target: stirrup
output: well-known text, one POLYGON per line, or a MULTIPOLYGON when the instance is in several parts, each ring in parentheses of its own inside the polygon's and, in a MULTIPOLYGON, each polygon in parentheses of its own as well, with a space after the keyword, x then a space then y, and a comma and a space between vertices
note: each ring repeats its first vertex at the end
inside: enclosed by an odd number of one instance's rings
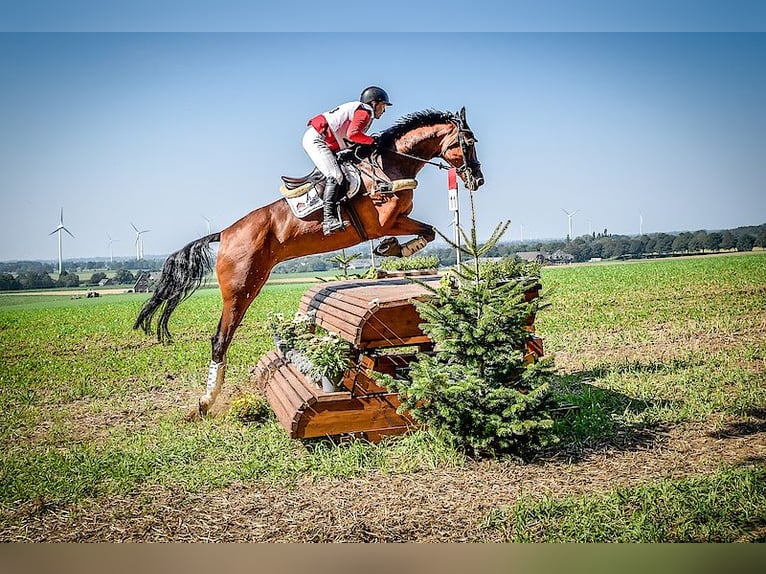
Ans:
POLYGON ((334 218, 329 220, 324 220, 322 224, 323 232, 324 235, 329 235, 336 231, 345 228, 344 222, 338 219, 334 218))

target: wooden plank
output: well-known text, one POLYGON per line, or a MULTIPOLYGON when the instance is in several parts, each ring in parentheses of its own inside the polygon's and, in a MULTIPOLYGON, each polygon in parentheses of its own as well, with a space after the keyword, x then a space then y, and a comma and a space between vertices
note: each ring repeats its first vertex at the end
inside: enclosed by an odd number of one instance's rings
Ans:
POLYGON ((316 317, 319 320, 329 317, 331 317, 348 324, 356 326, 364 322, 368 314, 366 313, 362 315, 350 312, 339 307, 332 305, 328 306, 324 306, 317 312, 316 317))
POLYGON ((254 372, 255 378, 264 378, 270 376, 271 371, 275 370, 284 360, 279 353, 274 350, 271 350, 262 357, 256 365, 254 372))
POLYGON ((332 332, 338 335, 345 340, 353 344, 357 344, 360 338, 361 329, 355 324, 344 322, 341 320, 328 315, 318 315, 316 319, 316 324, 327 330, 332 332))
POLYGON ((366 301, 364 305, 353 304, 355 302, 342 299, 338 296, 331 296, 320 302, 310 301, 304 305, 303 299, 301 303, 301 311, 305 313, 314 308, 318 313, 330 308, 338 308, 358 317, 362 317, 370 313, 370 303, 366 301))
POLYGON ((359 397, 337 402, 317 405, 315 414, 310 418, 304 417, 298 427, 295 435, 306 438, 355 432, 372 431, 383 429, 413 426, 410 419, 397 413, 396 409, 399 405, 398 395, 392 394, 374 397, 359 397))
MULTIPOLYGON (((398 346, 420 345, 421 344, 432 343, 431 339, 425 335, 402 338, 401 337, 398 346)), ((367 349, 381 348, 392 347, 390 340, 371 340, 362 343, 362 348, 367 349)))
POLYGON ((285 404, 283 396, 279 392, 278 386, 272 378, 271 383, 267 385, 265 391, 266 397, 278 420, 285 430, 292 434, 293 430, 293 424, 296 419, 297 412, 292 406, 285 404))
POLYGON ((419 336, 423 334, 419 326, 424 321, 411 304, 406 306, 382 308, 371 317, 362 328, 361 340, 363 341, 387 339, 391 341, 391 346, 400 345, 399 341, 415 336, 419 336))
POLYGON ((364 297, 352 296, 347 289, 343 289, 336 286, 335 289, 326 287, 308 292, 301 298, 300 308, 306 310, 314 308, 319 309, 330 300, 342 301, 347 304, 362 309, 367 309, 370 304, 370 300, 364 297))
POLYGON ((290 363, 286 363, 280 370, 280 375, 283 376, 286 383, 299 398, 301 402, 309 405, 316 400, 316 396, 309 388, 308 380, 304 374, 299 371, 290 363))
POLYGON ((307 406, 305 401, 298 395, 292 387, 288 379, 283 372, 284 367, 274 372, 271 386, 273 390, 287 410, 292 410, 296 412, 301 410, 307 406))
MULTIPOLYGON (((387 393, 391 392, 387 389, 378 385, 377 384, 374 379, 369 376, 364 372, 355 373, 356 385, 354 388, 355 395, 367 395, 375 393, 387 393)), ((349 383, 353 384, 354 378, 352 377, 349 383)))
POLYGON ((341 391, 330 393, 325 392, 311 381, 299 371, 291 363, 287 363, 284 368, 292 372, 293 376, 293 381, 295 384, 302 385, 305 392, 309 393, 312 397, 307 401, 309 406, 313 406, 316 402, 326 402, 343 400, 350 397, 350 393, 341 391))
POLYGON ((544 352, 543 339, 536 336, 532 336, 526 342, 525 347, 530 353, 534 353, 538 357, 544 356, 544 352))

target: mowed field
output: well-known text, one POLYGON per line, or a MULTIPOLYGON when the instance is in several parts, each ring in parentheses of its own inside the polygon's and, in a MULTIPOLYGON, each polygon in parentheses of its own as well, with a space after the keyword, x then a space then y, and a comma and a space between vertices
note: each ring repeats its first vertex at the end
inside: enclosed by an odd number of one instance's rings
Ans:
POLYGON ((130 328, 147 294, 121 294, 89 299, 57 295, 25 296, 0 293, 0 541, 85 541, 498 542, 505 541, 664 542, 689 541, 766 542, 766 253, 754 253, 632 263, 573 266, 543 269, 543 295, 551 305, 537 316, 536 326, 556 364, 555 392, 562 401, 580 407, 556 421, 561 442, 532 461, 469 459, 429 432, 421 431, 376 445, 355 441, 292 441, 275 421, 249 422, 239 417, 231 402, 257 392, 250 371, 272 344, 263 324, 268 311, 294 312, 307 284, 269 285, 253 304, 229 351, 226 387, 210 418, 186 420, 204 386, 212 333, 221 311, 218 289, 201 289, 177 309, 170 324, 177 341, 170 347, 130 328))

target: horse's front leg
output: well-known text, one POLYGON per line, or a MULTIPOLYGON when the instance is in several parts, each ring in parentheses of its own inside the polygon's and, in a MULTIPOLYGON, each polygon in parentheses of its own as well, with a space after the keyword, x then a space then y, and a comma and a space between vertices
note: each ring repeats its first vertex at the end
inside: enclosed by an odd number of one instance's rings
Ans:
POLYGON ((400 216, 391 227, 385 230, 393 236, 400 235, 416 235, 416 238, 402 244, 394 237, 390 237, 382 241, 375 250, 376 255, 383 256, 408 257, 421 250, 430 242, 434 240, 436 234, 434 228, 430 225, 410 218, 406 216, 400 216))

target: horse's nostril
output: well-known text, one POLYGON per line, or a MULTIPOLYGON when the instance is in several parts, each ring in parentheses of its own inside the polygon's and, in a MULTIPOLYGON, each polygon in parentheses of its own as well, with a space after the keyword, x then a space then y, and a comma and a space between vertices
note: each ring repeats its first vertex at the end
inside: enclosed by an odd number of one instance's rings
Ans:
POLYGON ((480 186, 484 184, 484 179, 483 177, 479 177, 478 179, 477 177, 477 186, 480 186))

